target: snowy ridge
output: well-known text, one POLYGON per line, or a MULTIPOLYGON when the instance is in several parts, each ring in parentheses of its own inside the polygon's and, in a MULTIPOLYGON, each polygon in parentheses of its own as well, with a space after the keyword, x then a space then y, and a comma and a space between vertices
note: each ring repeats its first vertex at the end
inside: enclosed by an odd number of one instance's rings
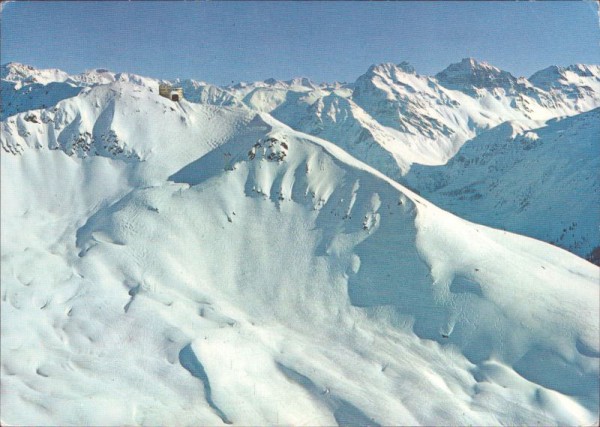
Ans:
POLYGON ((525 128, 537 127, 553 117, 576 114, 600 105, 600 91, 590 90, 579 104, 574 105, 559 92, 547 93, 511 76, 507 73, 485 63, 479 63, 471 59, 465 59, 461 63, 452 65, 435 79, 416 75, 412 69, 406 70, 406 64, 399 66, 388 64, 373 67, 357 81, 352 98, 364 109, 382 124, 393 128, 412 137, 407 139, 422 138, 413 150, 426 151, 429 162, 421 158, 409 159, 411 163, 436 165, 446 163, 463 143, 485 130, 498 125, 507 120, 513 120, 525 128), (454 79, 461 84, 452 83, 454 79), (515 87, 523 89, 517 91, 515 87))
MULTIPOLYGON (((591 424, 597 420, 600 344, 598 268, 573 254, 539 241, 468 222, 442 210, 326 140, 293 129, 272 116, 286 116, 285 102, 266 112, 239 105, 217 107, 184 101, 174 103, 131 81, 121 81, 90 87, 50 108, 19 113, 2 122, 2 251, 1 288, 2 390, 2 422, 9 424, 162 424, 321 425, 344 424, 412 425, 459 424, 591 424), (111 146, 102 137, 114 134, 111 146)), ((310 113, 337 124, 344 117, 376 127, 351 98, 331 93, 310 113)), ((315 94, 284 94, 288 106, 315 94)))
MULTIPOLYGON (((488 64, 468 59, 455 66, 469 65, 462 75, 471 83, 457 87, 430 77, 417 75, 413 67, 405 62, 398 65, 384 64, 373 66, 353 84, 340 87, 322 86, 311 90, 308 86, 290 86, 276 80, 254 84, 233 86, 228 89, 251 108, 270 113, 295 129, 317 136, 323 135, 360 158, 367 151, 380 154, 372 155, 368 163, 396 178, 408 172, 412 164, 439 165, 449 160, 464 143, 478 134, 511 119, 524 129, 539 127, 552 118, 574 115, 600 106, 600 90, 597 76, 590 74, 577 83, 578 87, 585 87, 576 98, 572 94, 572 88, 563 93, 559 90, 544 91, 523 78, 517 78, 488 64), (345 98, 335 102, 349 104, 353 113, 348 115, 348 109, 322 110, 325 104, 332 105, 331 98, 345 98), (393 158, 395 162, 389 163, 387 158, 393 158)), ((437 75, 443 78, 448 72, 437 75)))
POLYGON ((22 86, 36 83, 44 85, 54 82, 65 82, 71 80, 71 77, 66 73, 57 69, 37 69, 31 66, 13 62, 1 66, 0 71, 0 76, 3 81, 11 82, 15 84, 15 89, 19 90, 22 86))
POLYGON ((595 65, 577 64, 565 67, 552 66, 537 72, 529 78, 530 82, 540 88, 549 91, 555 89, 564 90, 565 86, 569 86, 573 89, 580 86, 584 95, 586 91, 585 85, 597 92, 600 81, 600 65, 595 65))
POLYGON ((528 235, 557 245, 589 259, 594 249, 600 247, 600 231, 597 226, 600 215, 600 157, 594 154, 599 153, 600 108, 573 117, 552 121, 546 127, 524 131, 509 122, 484 133, 465 144, 456 156, 442 167, 414 167, 406 178, 410 185, 419 189, 424 196, 460 216, 470 220, 528 235))
MULTIPOLYGON (((510 120, 524 129, 538 128, 550 119, 578 114, 600 106, 600 80, 598 66, 579 64, 564 68, 552 67, 535 74, 530 79, 518 78, 489 64, 469 58, 450 66, 435 77, 419 76, 409 63, 374 65, 353 84, 316 84, 305 78, 297 78, 287 81, 269 79, 261 82, 237 84, 223 88, 192 80, 173 80, 172 84, 183 86, 185 95, 191 102, 221 106, 246 105, 255 110, 271 113, 280 120, 298 130, 320 136, 318 132, 325 132, 328 138, 358 157, 367 152, 373 153, 367 162, 396 178, 408 172, 413 164, 438 165, 446 163, 466 141, 488 129, 510 120), (320 106, 332 95, 350 100, 353 114, 338 118, 335 111, 328 111, 325 119, 320 113, 320 106)), ((117 81, 130 82, 156 91, 160 80, 124 73, 115 73, 100 69, 72 76, 57 70, 39 70, 19 64, 12 63, 2 67, 3 99, 2 118, 33 109, 50 107, 60 100, 73 96, 79 91, 75 88, 106 84, 117 81), (34 89, 22 90, 37 80, 42 86, 34 89), (47 85, 50 81, 67 86, 47 85)))
POLYGON ((37 69, 33 67, 17 63, 11 63, 1 66, 2 102, 0 116, 3 120, 18 113, 40 108, 44 109, 52 107, 62 100, 73 97, 79 93, 84 88, 116 82, 129 82, 158 91, 158 80, 127 73, 114 73, 108 70, 100 69, 89 70, 77 75, 69 75, 61 70, 53 69, 37 69))
POLYGON ((37 69, 31 66, 13 62, 2 65, 0 75, 3 81, 14 83, 16 85, 15 89, 20 89, 25 86, 32 84, 36 84, 46 85, 50 83, 60 83, 65 82, 85 86, 89 86, 101 84, 106 84, 119 81, 125 81, 144 86, 152 86, 159 80, 128 73, 115 73, 105 69, 92 69, 76 75, 70 75, 61 70, 55 69, 37 69))
POLYGON ((45 148, 62 151, 69 155, 84 158, 95 155, 142 163, 156 156, 165 159, 160 164, 169 169, 165 173, 172 173, 174 168, 181 167, 189 157, 199 156, 219 146, 233 131, 243 127, 254 115, 246 108, 236 109, 234 115, 211 105, 206 106, 185 101, 173 103, 147 88, 126 82, 116 82, 108 85, 100 85, 84 89, 78 96, 64 100, 51 109, 30 111, 13 116, 1 123, 3 151, 15 154, 22 153, 29 148, 45 148), (214 126, 221 114, 228 114, 231 119, 226 125, 214 126), (173 142, 192 141, 183 148, 173 142), (176 161, 172 166, 168 161, 176 161))
POLYGON ((202 82, 198 82, 193 80, 185 80, 181 81, 177 80, 172 83, 183 88, 186 99, 191 102, 208 105, 226 106, 241 105, 242 103, 231 93, 225 89, 202 82))

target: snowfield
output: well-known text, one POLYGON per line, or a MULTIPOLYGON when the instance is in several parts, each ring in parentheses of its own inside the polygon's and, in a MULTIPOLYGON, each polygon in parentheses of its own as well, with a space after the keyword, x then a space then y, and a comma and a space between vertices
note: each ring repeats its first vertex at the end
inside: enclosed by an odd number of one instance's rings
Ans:
MULTIPOLYGON (((7 425, 587 425, 599 422, 600 269, 581 257, 542 241, 467 221, 441 209, 393 179, 420 154, 424 165, 440 164, 457 149, 491 152, 483 126, 447 144, 436 132, 410 140, 406 129, 437 122, 414 113, 395 124, 388 112, 420 103, 393 90, 376 107, 354 93, 357 85, 316 85, 306 80, 262 82, 222 88, 187 81, 190 99, 175 103, 159 96, 153 79, 95 71, 77 79, 55 72, 18 68, 24 75, 3 71, 4 82, 17 82, 10 93, 19 99, 31 73, 77 90, 44 109, 35 102, 3 117, 1 169, 1 422, 7 425)), ((597 170, 597 110, 579 115, 570 103, 569 118, 546 124, 533 118, 520 138, 540 152, 539 163, 589 153, 585 171, 597 170), (586 145, 576 146, 573 129, 586 135, 586 145), (555 154, 559 130, 568 141, 555 154)), ((431 89, 479 104, 484 101, 416 75, 405 63, 391 86, 406 78, 427 93, 431 89)), ((525 181, 526 174, 513 164, 523 149, 510 146, 492 157, 525 181)), ((468 184, 452 158, 445 170, 448 186, 468 184)), ((597 207, 597 198, 580 192, 582 215, 597 207)), ((599 239, 592 219, 578 229, 586 239, 599 239)), ((581 179, 564 173, 556 182, 578 189, 581 179)), ((500 112, 485 125, 503 130, 500 112)), ((533 197, 531 212, 543 212, 546 206, 533 197)), ((423 171, 425 189, 437 174, 423 171)), ((597 175, 588 184, 597 192, 597 175)))

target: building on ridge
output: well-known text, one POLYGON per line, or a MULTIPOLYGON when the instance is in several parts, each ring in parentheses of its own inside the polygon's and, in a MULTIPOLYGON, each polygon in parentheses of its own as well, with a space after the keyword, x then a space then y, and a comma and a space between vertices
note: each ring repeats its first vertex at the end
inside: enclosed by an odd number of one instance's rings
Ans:
POLYGON ((183 93, 183 89, 180 87, 174 87, 168 84, 159 84, 159 95, 169 99, 173 101, 177 102, 184 99, 183 93))

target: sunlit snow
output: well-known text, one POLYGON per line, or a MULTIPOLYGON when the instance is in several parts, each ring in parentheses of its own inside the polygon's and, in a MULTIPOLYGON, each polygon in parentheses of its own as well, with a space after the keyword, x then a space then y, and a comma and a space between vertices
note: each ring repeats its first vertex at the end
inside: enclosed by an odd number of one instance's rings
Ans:
MULTIPOLYGON (((2 69, 3 89, 20 107, 2 115, 1 420, 6 425, 585 425, 598 423, 600 337, 599 268, 581 257, 538 239, 515 234, 528 215, 539 215, 552 203, 559 219, 588 214, 568 242, 586 241, 590 250, 599 245, 597 222, 598 110, 586 112, 600 105, 597 87, 575 101, 571 94, 580 79, 598 80, 598 68, 557 70, 569 79, 552 86, 553 70, 527 84, 506 77, 507 87, 452 87, 444 79, 419 76, 407 64, 374 66, 353 85, 317 85, 305 79, 253 83, 223 88, 193 81, 181 82, 188 99, 176 103, 158 95, 158 80, 98 69, 75 77, 56 70, 38 70, 12 63, 2 69), (482 158, 508 173, 497 175, 499 190, 489 189, 477 214, 455 209, 456 216, 429 202, 427 193, 442 201, 432 183, 441 176, 449 189, 466 187, 474 175, 489 180, 482 158), (489 206, 508 192, 532 187, 527 211, 503 230, 467 221, 463 217, 500 227, 489 206), (25 88, 38 84, 56 91, 45 108, 22 97, 25 88), (526 182, 531 157, 541 164, 542 183, 526 182), (573 166, 572 172, 553 173, 559 159, 573 166), (573 200, 552 192, 577 190, 573 200), (416 188, 422 176, 422 195, 399 183, 416 188), (477 164, 468 170, 459 156, 477 164)), ((517 218, 516 197, 510 196, 499 212, 517 218)))

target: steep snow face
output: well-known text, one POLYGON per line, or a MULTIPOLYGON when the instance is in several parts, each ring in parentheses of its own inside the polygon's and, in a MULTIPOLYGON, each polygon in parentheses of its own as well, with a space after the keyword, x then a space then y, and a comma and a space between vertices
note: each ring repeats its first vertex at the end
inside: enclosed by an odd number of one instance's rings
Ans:
MULTIPOLYGON (((308 113, 303 116, 297 115, 294 121, 294 111, 282 107, 273 111, 272 115, 282 121, 303 132, 334 142, 345 150, 362 159, 379 170, 386 171, 394 177, 399 165, 406 166, 409 153, 401 153, 403 146, 396 144, 397 135, 394 131, 381 125, 351 100, 334 92, 317 100, 308 106, 308 113)), ((307 97, 302 97, 299 101, 304 101, 307 97)))
POLYGON ((506 123, 482 134, 465 144, 456 156, 444 166, 438 167, 415 166, 406 178, 408 183, 438 205, 470 220, 513 231, 547 241, 589 259, 594 248, 600 247, 600 232, 597 227, 600 216, 600 158, 597 154, 600 149, 600 108, 562 120, 556 120, 539 129, 520 131, 510 123, 506 123))
POLYGON ((43 109, 55 105, 62 100, 76 95, 83 89, 70 82, 51 82, 45 85, 37 83, 31 83, 26 85, 22 85, 6 80, 1 80, 1 93, 2 99, 0 107, 0 119, 4 120, 8 117, 21 112, 38 109, 43 109))
POLYGON ((355 102, 382 125, 411 136, 419 135, 421 140, 419 145, 424 146, 422 150, 431 152, 430 162, 436 164, 444 162, 446 158, 452 154, 458 141, 473 135, 473 131, 464 119, 454 116, 453 120, 462 119, 463 123, 458 130, 463 136, 458 135, 456 130, 446 125, 444 115, 453 110, 453 106, 459 105, 459 101, 447 96, 431 79, 414 74, 414 70, 406 65, 398 66, 391 64, 384 64, 371 67, 366 74, 362 76, 356 81, 352 97, 355 102), (444 109, 443 105, 452 106, 444 109))
MULTIPOLYGON (((514 109, 512 100, 502 94, 491 93, 486 91, 476 98, 462 92, 445 88, 434 79, 405 71, 406 65, 402 67, 391 64, 384 64, 380 66, 375 66, 357 80, 352 98, 358 105, 382 125, 393 129, 402 136, 397 142, 414 155, 405 158, 408 165, 415 163, 436 165, 445 163, 465 141, 474 137, 478 132, 498 124, 509 117, 529 123, 535 123, 534 118, 525 116, 518 110, 514 109)), ((403 167, 402 172, 406 172, 409 168, 403 167)))
POLYGON ((292 99, 288 96, 285 102, 271 112, 274 117, 300 131, 329 140, 361 159, 370 165, 392 177, 397 178, 401 176, 400 172, 408 170, 413 162, 429 163, 431 157, 437 155, 427 150, 427 146, 421 143, 426 137, 419 135, 409 135, 383 125, 366 112, 350 98, 335 91, 328 95, 320 97, 315 101, 312 93, 292 99))
POLYGON ((50 107, 62 100, 76 95, 82 89, 77 87, 77 83, 65 72, 55 69, 37 69, 33 67, 17 63, 10 63, 1 66, 1 94, 0 119, 4 119, 17 113, 34 109, 50 107))
POLYGON ((8 424, 186 424, 205 425, 460 424, 591 424, 598 418, 599 297, 598 268, 571 254, 538 241, 470 223, 443 211, 328 142, 291 129, 265 113, 255 114, 247 108, 212 107, 183 102, 175 104, 138 85, 122 82, 91 88, 49 110, 28 112, 54 120, 33 122, 20 114, 3 123, 2 187, 1 352, 2 422, 8 424), (123 151, 114 155, 99 141, 113 129, 123 151), (94 137, 87 151, 68 143, 83 131, 94 137))
POLYGON ((261 87, 253 90, 244 97, 243 102, 254 110, 269 113, 280 121, 297 130, 332 141, 349 152, 392 177, 400 177, 400 171, 407 171, 413 162, 428 163, 431 156, 438 154, 429 152, 420 142, 423 137, 419 135, 409 136, 394 129, 382 125, 353 101, 344 89, 320 89, 311 91, 303 90, 296 91, 261 87))

